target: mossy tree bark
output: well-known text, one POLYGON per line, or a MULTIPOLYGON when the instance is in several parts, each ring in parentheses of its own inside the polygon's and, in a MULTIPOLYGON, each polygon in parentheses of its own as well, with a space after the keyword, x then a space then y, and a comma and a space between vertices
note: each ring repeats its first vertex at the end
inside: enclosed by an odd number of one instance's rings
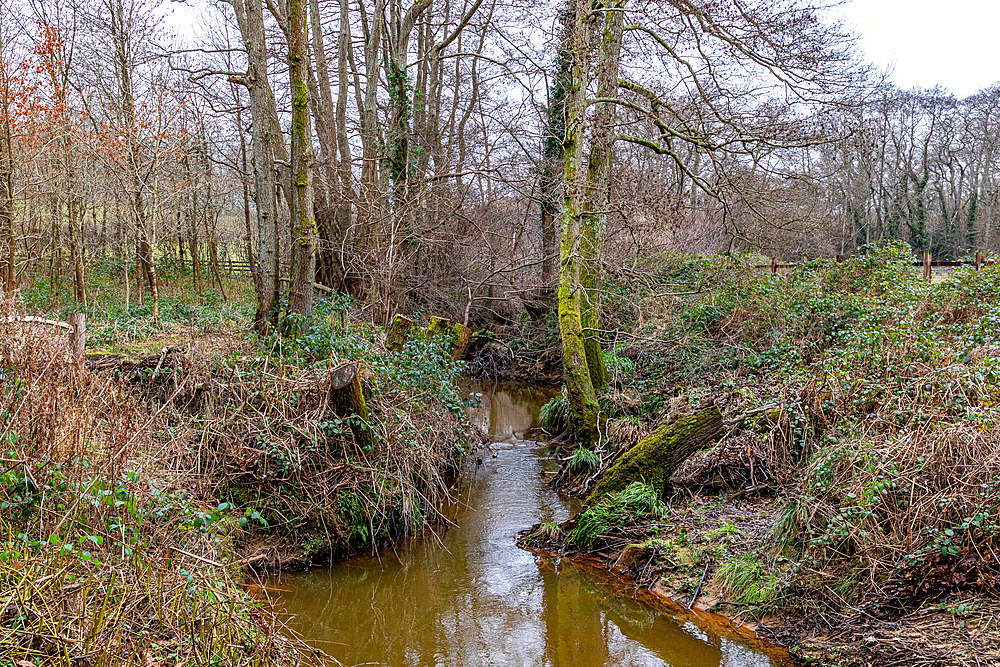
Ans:
POLYGON ((427 329, 415 328, 413 321, 400 314, 395 314, 386 330, 385 349, 390 352, 400 352, 410 338, 419 338, 426 340, 438 338, 443 341, 455 361, 463 358, 469 342, 471 330, 462 324, 453 324, 450 319, 431 316, 427 329))
POLYGON ((539 170, 540 197, 539 201, 543 259, 542 268, 542 283, 548 291, 556 282, 556 248, 555 219, 559 209, 559 187, 562 174, 560 162, 564 161, 565 121, 566 96, 570 77, 573 22, 569 10, 564 10, 559 16, 561 31, 552 81, 549 87, 548 102, 542 152, 542 165, 539 170))
POLYGON ((586 506, 592 506, 606 495, 620 491, 635 481, 642 481, 653 486, 662 495, 665 491, 667 482, 675 470, 692 454, 706 445, 718 436, 722 428, 722 416, 717 406, 713 404, 692 414, 675 416, 629 450, 605 473, 586 502, 586 506))
MULTIPOLYGON (((251 115, 252 161, 257 219, 258 247, 256 257, 257 267, 255 278, 258 306, 255 317, 255 328, 262 333, 276 321, 279 296, 279 263, 277 217, 278 177, 275 167, 275 160, 287 161, 287 151, 281 135, 274 94, 267 77, 267 48, 264 29, 263 6, 261 0, 232 0, 232 4, 247 55, 247 68, 245 77, 232 77, 230 81, 247 87, 251 115)), ((197 256, 192 252, 192 261, 197 268, 197 256)), ((192 234, 192 244, 197 242, 192 234)))
POLYGON ((370 427, 369 415, 360 380, 359 366, 355 363, 351 362, 342 365, 332 371, 330 383, 331 390, 330 402, 334 412, 338 417, 349 418, 349 424, 357 446, 366 451, 370 451, 374 445, 374 437, 370 427))
POLYGON ((616 112, 620 56, 623 28, 624 0, 608 0, 602 4, 604 21, 596 68, 597 100, 593 103, 594 111, 587 175, 586 196, 581 224, 583 235, 583 278, 584 298, 582 302, 582 317, 588 364, 594 388, 600 390, 607 382, 607 373, 601 350, 599 329, 600 324, 601 255, 603 247, 609 201, 611 178, 611 162, 616 112))
POLYGON ((306 6, 304 0, 289 0, 287 17, 288 61, 292 101, 291 142, 292 191, 289 197, 293 240, 292 249, 293 275, 289 298, 289 312, 301 316, 298 333, 305 333, 312 314, 316 265, 316 245, 317 233, 313 197, 313 157, 310 115, 310 97, 308 87, 308 50, 306 6))
POLYGON ((402 349, 409 337, 411 329, 413 325, 413 321, 400 314, 395 314, 391 320, 386 332, 385 343, 385 349, 390 352, 398 352, 402 349))
POLYGON ((572 20, 571 47, 572 66, 566 97, 566 123, 564 143, 564 193, 561 228, 560 268, 558 296, 558 314, 563 350, 565 379, 570 410, 569 426, 584 447, 593 447, 599 440, 599 406, 589 367, 583 328, 584 274, 581 217, 586 190, 586 171, 582 168, 583 154, 583 129, 586 113, 586 90, 590 69, 591 5, 589 0, 570 0, 572 20))
POLYGON ((601 438, 601 423, 597 392, 605 385, 607 376, 599 341, 600 299, 600 259, 606 221, 610 168, 622 35, 624 0, 612 0, 597 11, 590 0, 571 0, 572 28, 570 38, 572 64, 566 93, 564 149, 564 195, 560 260, 559 319, 563 347, 565 376, 570 407, 570 426, 583 446, 592 448, 601 438), (583 163, 584 130, 588 106, 586 92, 591 74, 592 35, 598 20, 604 21, 596 65, 598 96, 592 121, 591 147, 585 169, 583 163))

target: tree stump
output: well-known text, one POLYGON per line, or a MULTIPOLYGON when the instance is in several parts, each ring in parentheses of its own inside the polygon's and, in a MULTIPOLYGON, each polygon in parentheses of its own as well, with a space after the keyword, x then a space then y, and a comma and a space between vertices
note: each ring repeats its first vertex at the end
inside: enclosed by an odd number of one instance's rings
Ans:
POLYGON ((452 357, 454 361, 463 360, 470 340, 471 330, 470 328, 461 324, 454 324, 456 334, 455 345, 452 353, 452 357))
POLYGON ((605 473, 584 505, 589 508, 606 495, 623 490, 632 482, 642 481, 653 486, 662 496, 665 492, 667 482, 675 470, 692 454, 716 438, 722 429, 723 421, 718 407, 713 404, 692 414, 674 416, 629 450, 605 473))
POLYGON ((445 346, 450 352, 453 360, 461 360, 464 356, 469 342, 471 330, 461 324, 453 324, 450 319, 433 316, 429 317, 429 323, 426 329, 415 328, 413 321, 400 314, 396 314, 387 329, 385 343, 385 349, 390 352, 398 352, 402 350, 406 342, 412 338, 419 338, 425 341, 437 338, 445 341, 445 346))
POLYGON ((85 358, 86 336, 86 317, 84 313, 72 313, 69 317, 69 323, 74 327, 70 334, 70 340, 72 347, 74 359, 81 361, 85 358))
POLYGON ((348 420, 356 445, 365 451, 370 451, 374 444, 374 438, 369 423, 369 417, 361 385, 359 367, 357 363, 349 362, 338 367, 331 372, 330 381, 330 402, 334 412, 338 417, 348 420))
POLYGON ((463 358, 470 338, 470 329, 462 324, 453 324, 450 319, 430 316, 427 331, 428 337, 443 337, 451 351, 452 359, 457 361, 463 358))
POLYGON ((401 351, 408 339, 411 330, 413 326, 413 321, 400 314, 396 314, 392 319, 386 333, 385 344, 385 349, 390 352, 397 352, 401 351))

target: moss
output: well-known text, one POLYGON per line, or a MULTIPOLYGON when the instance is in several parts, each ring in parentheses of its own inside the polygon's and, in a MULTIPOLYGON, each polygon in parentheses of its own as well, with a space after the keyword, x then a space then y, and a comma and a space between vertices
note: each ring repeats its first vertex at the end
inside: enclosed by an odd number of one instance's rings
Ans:
POLYGON ((622 456, 608 471, 598 483, 586 504, 589 508, 606 495, 619 492, 635 481, 645 481, 662 494, 671 475, 687 457, 712 440, 721 431, 722 415, 714 404, 693 414, 676 416, 658 428, 622 456))
POLYGON ((385 346, 386 350, 392 352, 396 352, 401 350, 409 338, 410 332, 413 325, 413 321, 400 314, 395 314, 392 319, 386 333, 385 346))

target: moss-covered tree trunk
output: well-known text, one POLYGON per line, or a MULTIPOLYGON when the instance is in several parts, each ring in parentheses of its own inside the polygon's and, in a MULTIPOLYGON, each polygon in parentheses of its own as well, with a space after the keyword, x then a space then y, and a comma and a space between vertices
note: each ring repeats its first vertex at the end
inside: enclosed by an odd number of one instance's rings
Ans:
POLYGON ((292 105, 290 140, 291 148, 292 190, 288 199, 291 216, 293 273, 289 297, 289 312, 300 315, 299 328, 301 333, 305 332, 312 314, 316 265, 316 247, 317 231, 314 213, 313 190, 313 154, 310 117, 310 99, 307 80, 308 50, 306 6, 304 0, 290 0, 288 4, 288 60, 292 105))
POLYGON ((563 344, 565 377, 570 410, 569 426, 584 447, 593 447, 601 438, 601 421, 597 393, 606 384, 606 373, 600 346, 600 258, 603 242, 610 183, 610 166, 620 57, 624 0, 605 3, 599 13, 588 0, 570 0, 572 26, 569 56, 572 60, 565 104, 566 123, 564 145, 564 200, 562 213, 559 294, 558 298, 560 331, 563 344), (598 94, 592 125, 591 147, 586 167, 583 163, 583 135, 588 106, 586 92, 591 73, 592 33, 599 18, 604 21, 596 67, 598 94))
POLYGON ((605 473, 586 502, 586 506, 591 506, 608 494, 620 491, 635 481, 642 481, 653 486, 662 495, 665 491, 667 482, 675 470, 692 454, 705 446, 720 434, 723 422, 719 408, 713 404, 692 414, 675 416, 629 450, 605 473))
POLYGON ((583 252, 591 252, 591 246, 583 244, 581 221, 586 191, 586 171, 583 167, 583 132, 586 113, 586 90, 589 77, 591 5, 587 0, 571 0, 572 29, 571 74, 566 97, 566 124, 564 146, 564 194, 562 214, 558 306, 559 325, 563 348, 564 372, 570 411, 569 426, 583 446, 592 448, 600 439, 599 418, 600 410, 589 367, 583 324, 583 313, 586 296, 583 280, 585 271, 583 252))
POLYGON ((597 99, 593 104, 594 111, 587 171, 586 195, 581 223, 582 235, 582 280, 585 295, 581 303, 585 348, 593 386, 598 390, 607 383, 607 373, 600 344, 601 278, 601 257, 605 233, 611 183, 611 164, 616 112, 620 57, 623 29, 624 0, 606 0, 603 4, 603 27, 596 67, 597 99))

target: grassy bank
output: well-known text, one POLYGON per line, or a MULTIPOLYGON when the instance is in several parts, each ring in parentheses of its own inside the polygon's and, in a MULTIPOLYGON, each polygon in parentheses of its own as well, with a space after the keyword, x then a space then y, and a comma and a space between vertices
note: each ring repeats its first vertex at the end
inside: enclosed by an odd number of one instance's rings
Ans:
POLYGON ((969 664, 999 647, 980 610, 994 608, 1000 567, 997 515, 1000 508, 1000 460, 996 448, 1000 410, 1000 267, 958 269, 947 281, 923 284, 905 248, 887 247, 844 262, 818 261, 776 276, 754 270, 752 258, 660 258, 612 281, 608 328, 624 331, 606 353, 617 380, 601 399, 609 419, 609 442, 594 453, 576 454, 566 472, 569 487, 586 494, 620 454, 668 416, 710 401, 723 408, 727 429, 712 450, 698 454, 676 473, 665 506, 635 502, 644 496, 641 485, 604 499, 569 525, 542 529, 534 540, 574 550, 603 553, 643 583, 691 596, 701 579, 706 601, 743 618, 763 618, 778 636, 827 664, 870 664, 913 649, 910 664, 969 664), (924 613, 949 622, 931 623, 921 641, 884 635, 882 627, 925 618, 924 613))

